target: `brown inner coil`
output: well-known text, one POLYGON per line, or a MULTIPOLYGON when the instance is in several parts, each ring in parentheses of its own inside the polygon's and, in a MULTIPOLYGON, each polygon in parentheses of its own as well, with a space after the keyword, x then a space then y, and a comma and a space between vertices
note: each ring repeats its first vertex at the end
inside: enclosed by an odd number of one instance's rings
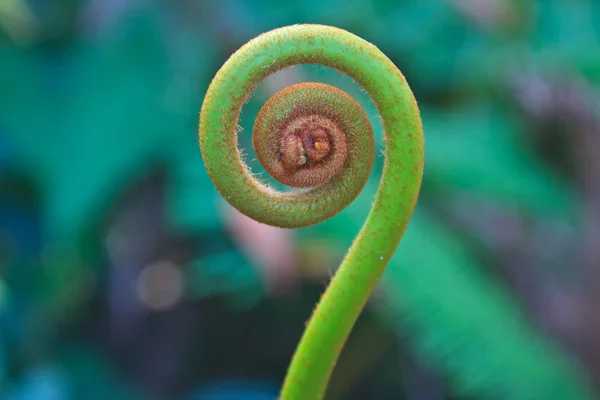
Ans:
MULTIPOLYGON (((322 115, 310 115, 291 118, 275 136, 280 140, 273 148, 276 157, 269 157, 278 161, 268 163, 268 171, 275 179, 289 186, 301 188, 312 187, 325 183, 338 173, 344 164, 347 150, 345 136, 334 122, 322 115)), ((261 160, 264 166, 266 160, 261 160)))

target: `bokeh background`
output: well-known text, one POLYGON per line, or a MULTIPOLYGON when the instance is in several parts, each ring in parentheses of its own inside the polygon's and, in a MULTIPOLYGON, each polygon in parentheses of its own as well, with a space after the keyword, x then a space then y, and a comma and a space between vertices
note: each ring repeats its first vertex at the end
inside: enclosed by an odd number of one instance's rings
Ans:
MULTIPOLYGON (((368 0, 218 0, 0 0, 0 398, 13 400, 162 399, 203 400, 274 399, 306 320, 367 214, 380 177, 383 158, 378 156, 371 179, 358 199, 338 216, 318 226, 291 231, 271 228, 246 219, 221 200, 205 172, 197 143, 198 114, 206 88, 219 67, 241 45, 264 31, 295 23, 320 23, 342 27, 377 45, 403 71, 420 105, 426 133, 426 167, 420 203, 406 235, 377 290, 353 332, 334 373, 327 398, 356 400, 529 399, 588 399, 600 383, 600 125, 600 3, 593 0, 368 0)), ((324 67, 304 66, 285 70, 262 82, 242 112, 240 144, 253 171, 262 173, 249 144, 253 120, 263 103, 279 89, 300 81, 320 81, 340 87, 361 101, 373 124, 381 154, 381 121, 365 93, 348 78, 324 67)))

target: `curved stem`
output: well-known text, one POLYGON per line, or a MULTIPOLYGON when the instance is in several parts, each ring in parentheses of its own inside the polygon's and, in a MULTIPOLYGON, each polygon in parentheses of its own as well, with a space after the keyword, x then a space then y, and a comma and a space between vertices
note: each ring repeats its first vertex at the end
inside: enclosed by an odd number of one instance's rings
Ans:
POLYGON ((268 188, 249 173, 237 148, 236 128, 241 108, 258 82, 277 70, 299 64, 320 64, 334 68, 356 80, 367 92, 376 106, 382 119, 385 137, 386 157, 379 189, 372 210, 339 269, 315 310, 291 363, 281 394, 283 400, 309 400, 322 398, 334 365, 351 330, 404 233, 417 201, 422 176, 424 143, 422 125, 417 104, 403 76, 391 61, 373 45, 344 30, 318 25, 297 25, 275 30, 262 35, 246 44, 225 63, 209 87, 201 112, 200 125, 200 143, 207 170, 219 190, 230 203, 248 216, 268 224, 287 227, 305 226, 322 221, 343 209, 354 198, 343 194, 343 188, 333 189, 326 184, 307 191, 280 193, 268 188))

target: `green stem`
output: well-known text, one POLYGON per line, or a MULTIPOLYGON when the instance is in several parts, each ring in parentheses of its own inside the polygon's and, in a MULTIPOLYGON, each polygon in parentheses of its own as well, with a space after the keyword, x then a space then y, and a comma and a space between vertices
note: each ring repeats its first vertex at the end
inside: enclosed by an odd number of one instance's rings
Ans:
POLYGON ((223 197, 243 213, 261 222, 281 227, 299 227, 317 223, 334 215, 346 206, 355 197, 339 195, 343 188, 334 189, 325 184, 306 191, 276 192, 251 175, 237 148, 237 123, 242 106, 260 81, 278 70, 299 64, 319 64, 331 67, 351 77, 365 89, 376 106, 382 119, 385 137, 386 157, 379 189, 370 214, 313 314, 288 370, 281 395, 282 400, 304 400, 321 399, 324 395, 333 367, 350 332, 402 237, 416 204, 422 176, 424 143, 422 125, 416 101, 403 76, 391 61, 373 45, 344 30, 318 25, 296 25, 275 30, 262 35, 243 46, 221 68, 208 89, 200 115, 200 145, 208 173, 223 197))

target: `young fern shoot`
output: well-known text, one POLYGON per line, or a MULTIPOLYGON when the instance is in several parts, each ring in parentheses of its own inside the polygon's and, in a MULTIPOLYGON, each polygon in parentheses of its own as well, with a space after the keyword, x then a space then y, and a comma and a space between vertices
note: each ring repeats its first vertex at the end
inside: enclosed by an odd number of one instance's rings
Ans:
POLYGON ((249 217, 266 224, 289 228, 308 226, 332 217, 349 205, 359 193, 369 176, 374 156, 373 133, 366 114, 349 95, 329 85, 310 83, 294 85, 276 94, 264 105, 255 123, 253 141, 258 158, 268 172, 277 180, 289 186, 304 189, 280 192, 268 187, 248 171, 237 146, 237 125, 242 106, 260 81, 278 70, 300 64, 318 64, 331 67, 349 76, 364 88, 377 108, 382 120, 386 152, 382 177, 372 210, 315 310, 292 360, 281 393, 281 400, 315 400, 323 398, 332 370, 350 332, 401 239, 417 202, 423 172, 424 142, 422 123, 416 101, 402 74, 392 62, 372 44, 344 30, 320 25, 295 25, 270 31, 252 40, 235 52, 217 73, 207 91, 200 115, 199 138, 202 155, 209 175, 222 196, 233 206, 249 217))

